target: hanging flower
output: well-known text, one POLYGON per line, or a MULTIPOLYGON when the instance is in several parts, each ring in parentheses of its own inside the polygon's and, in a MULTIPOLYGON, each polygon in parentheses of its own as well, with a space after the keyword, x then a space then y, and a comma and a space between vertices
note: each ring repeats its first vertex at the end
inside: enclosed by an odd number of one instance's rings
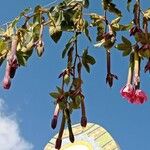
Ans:
POLYGON ((147 101, 147 96, 145 92, 139 89, 138 88, 135 92, 134 100, 133 103, 136 104, 141 104, 147 101))
POLYGON ((120 91, 121 94, 123 98, 124 98, 130 101, 131 100, 133 99, 135 91, 134 87, 130 84, 125 84, 127 85, 123 87, 120 91))
POLYGON ((11 85, 11 83, 10 72, 11 68, 7 60, 5 75, 3 80, 3 84, 2 82, 3 86, 4 89, 9 89, 11 85))

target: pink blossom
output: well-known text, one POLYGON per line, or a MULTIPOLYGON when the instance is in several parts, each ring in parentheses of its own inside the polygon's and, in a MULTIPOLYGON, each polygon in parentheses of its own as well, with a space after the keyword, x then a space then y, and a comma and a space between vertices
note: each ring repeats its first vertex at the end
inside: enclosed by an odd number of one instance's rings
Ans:
POLYGON ((139 89, 138 88, 135 92, 135 94, 133 103, 136 104, 141 104, 145 102, 146 100, 147 102, 147 96, 145 92, 139 89))
POLYGON ((134 87, 130 84, 125 84, 127 85, 123 87, 120 91, 121 94, 123 98, 127 99, 127 100, 132 102, 133 100, 134 95, 135 91, 134 87))
POLYGON ((8 62, 7 62, 6 66, 5 75, 3 81, 3 88, 5 89, 9 89, 11 85, 10 71, 11 68, 8 62))
POLYGON ((57 104, 55 108, 55 109, 52 121, 51 122, 51 126, 54 130, 55 129, 57 125, 57 121, 59 113, 59 104, 57 104))

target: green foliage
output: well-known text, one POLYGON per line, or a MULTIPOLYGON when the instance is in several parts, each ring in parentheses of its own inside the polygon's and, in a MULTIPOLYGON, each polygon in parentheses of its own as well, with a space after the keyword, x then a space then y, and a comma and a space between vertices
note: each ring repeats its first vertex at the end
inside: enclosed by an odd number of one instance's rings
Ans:
POLYGON ((131 53, 132 49, 132 45, 130 41, 126 38, 123 36, 122 37, 122 41, 123 43, 118 44, 114 47, 123 52, 123 54, 121 55, 125 56, 129 55, 131 53))
POLYGON ((90 73, 90 65, 94 65, 96 62, 94 58, 95 57, 93 57, 89 55, 88 54, 88 49, 86 49, 83 51, 82 58, 82 63, 88 73, 90 73))

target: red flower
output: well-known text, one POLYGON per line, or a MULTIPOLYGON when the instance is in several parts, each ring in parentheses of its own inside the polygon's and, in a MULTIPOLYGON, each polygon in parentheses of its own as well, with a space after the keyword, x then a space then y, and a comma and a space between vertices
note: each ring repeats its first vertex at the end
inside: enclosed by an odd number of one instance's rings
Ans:
POLYGON ((134 96, 135 91, 134 87, 130 84, 128 84, 120 90, 120 92, 123 98, 127 99, 128 101, 132 101, 134 96))
POLYGON ((134 100, 133 103, 136 104, 141 104, 147 101, 147 96, 145 92, 139 89, 138 88, 135 92, 134 100))

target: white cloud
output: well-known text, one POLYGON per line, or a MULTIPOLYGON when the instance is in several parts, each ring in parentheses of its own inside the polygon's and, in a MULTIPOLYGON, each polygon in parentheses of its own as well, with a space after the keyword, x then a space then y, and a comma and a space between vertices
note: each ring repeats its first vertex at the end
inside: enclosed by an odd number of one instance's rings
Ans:
POLYGON ((0 99, 0 150, 33 150, 33 145, 25 140, 25 139, 21 136, 19 127, 18 123, 15 118, 15 117, 10 116, 6 115, 5 110, 5 105, 4 100, 0 99))

